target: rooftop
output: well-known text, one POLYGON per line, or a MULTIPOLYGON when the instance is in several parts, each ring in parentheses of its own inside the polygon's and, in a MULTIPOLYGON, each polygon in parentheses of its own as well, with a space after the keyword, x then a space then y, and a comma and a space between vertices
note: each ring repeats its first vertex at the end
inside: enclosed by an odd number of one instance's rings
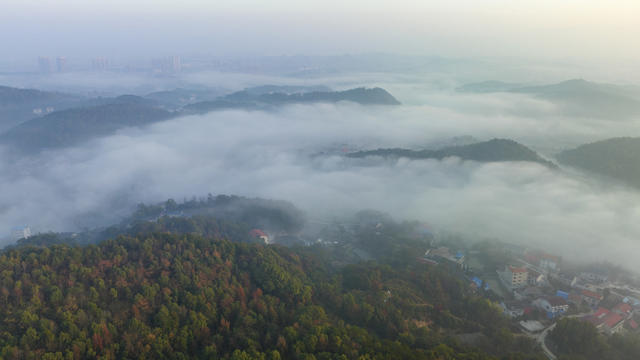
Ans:
POLYGON ((511 265, 507 268, 509 268, 509 272, 510 271, 513 273, 525 273, 529 271, 525 268, 523 267, 519 267, 511 266, 511 265))
POLYGON ((600 307, 592 316, 592 317, 600 319, 607 315, 610 311, 608 309, 600 307))
POLYGON ((595 292, 587 290, 582 290, 582 295, 587 297, 594 298, 599 300, 602 299, 602 295, 599 294, 595 292))
POLYGON ((632 309, 632 307, 628 304, 624 303, 620 303, 614 307, 613 311, 616 311, 628 314, 631 313, 632 309))
POLYGON ((603 323, 610 328, 612 328, 622 321, 623 319, 624 321, 624 317, 616 313, 610 313, 603 319, 603 323))
POLYGON ((561 306, 568 305, 567 301, 563 298, 557 296, 553 296, 546 299, 552 306, 561 306))
POLYGON ((250 235, 256 237, 258 237, 267 236, 265 232, 259 229, 254 229, 250 231, 250 235))
POLYGON ((583 319, 591 323, 595 326, 599 326, 604 322, 606 317, 611 313, 608 309, 600 307, 595 313, 591 315, 584 318, 583 319))
POLYGON ((553 255, 545 253, 543 253, 539 256, 547 260, 552 260, 550 261, 558 262, 560 258, 560 257, 553 255))

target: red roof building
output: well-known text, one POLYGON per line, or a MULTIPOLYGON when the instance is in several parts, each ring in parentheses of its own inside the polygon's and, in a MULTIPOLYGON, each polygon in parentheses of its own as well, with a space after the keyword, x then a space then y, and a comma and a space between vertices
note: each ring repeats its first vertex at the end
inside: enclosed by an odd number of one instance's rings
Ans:
POLYGON ((591 306, 596 307, 603 298, 603 296, 595 292, 587 290, 582 290, 581 294, 583 298, 583 300, 591 306))
POLYGON ((620 303, 614 307, 612 311, 624 316, 628 316, 632 311, 632 307, 628 304, 624 303, 620 303))
POLYGON ((602 300, 602 295, 599 294, 595 292, 587 290, 582 290, 582 295, 586 297, 590 297, 598 300, 602 300))
POLYGON ((519 267, 511 266, 510 264, 509 268, 512 273, 525 273, 529 271, 525 268, 523 267, 519 267))
POLYGON ((266 236, 268 236, 262 230, 258 229, 254 229, 250 231, 250 235, 257 237, 266 236))
POLYGON ((605 331, 609 333, 614 333, 620 330, 624 324, 625 317, 617 313, 609 311, 609 310, 601 307, 592 315, 583 319, 591 323, 600 331, 605 331))
POLYGON ((610 313, 610 312, 608 309, 600 307, 592 316, 592 317, 600 319, 610 313))
POLYGON ((610 329, 616 328, 614 327, 624 320, 624 317, 616 313, 609 313, 604 319, 603 323, 610 329))
POLYGON ((582 319, 589 322, 595 326, 597 328, 601 326, 604 320, 604 319, 610 312, 608 309, 600 307, 595 313, 591 315, 584 318, 582 319))
POLYGON ((269 243, 269 236, 263 231, 259 229, 254 229, 249 232, 249 234, 250 236, 257 239, 260 239, 266 243, 269 243))

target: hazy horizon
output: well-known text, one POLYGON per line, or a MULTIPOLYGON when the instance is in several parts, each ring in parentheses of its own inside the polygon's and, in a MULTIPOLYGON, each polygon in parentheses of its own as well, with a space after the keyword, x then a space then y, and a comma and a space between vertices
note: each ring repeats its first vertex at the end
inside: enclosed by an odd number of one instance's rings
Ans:
POLYGON ((384 1, 311 1, 299 2, 283 0, 265 2, 252 0, 221 2, 190 0, 177 3, 169 1, 82 1, 72 0, 50 1, 17 1, 5 0, 0 18, 0 41, 6 49, 2 58, 5 62, 27 61, 41 55, 88 59, 100 56, 125 59, 174 55, 190 56, 199 54, 221 56, 333 55, 378 52, 463 58, 501 57, 519 59, 566 61, 576 64, 624 65, 640 59, 640 50, 633 46, 636 34, 640 33, 640 4, 630 0, 603 2, 594 0, 544 1, 535 2, 498 0, 484 1, 458 0, 445 2, 404 0, 391 3, 384 1))

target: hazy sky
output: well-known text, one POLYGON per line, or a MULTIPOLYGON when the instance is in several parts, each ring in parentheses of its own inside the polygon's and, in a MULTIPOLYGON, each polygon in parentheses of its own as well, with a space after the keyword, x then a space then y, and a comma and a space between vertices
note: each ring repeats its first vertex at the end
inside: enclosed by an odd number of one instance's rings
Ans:
POLYGON ((376 0, 362 1, 326 0, 322 1, 258 0, 215 1, 197 0, 117 0, 107 1, 85 0, 0 0, 0 41, 5 59, 27 59, 39 54, 77 56, 146 56, 175 53, 202 53, 218 55, 239 54, 325 54, 371 52, 390 52, 472 57, 495 56, 548 58, 566 58, 599 61, 640 59, 640 48, 634 45, 640 31, 640 2, 631 0, 596 1, 592 0, 549 0, 527 1, 512 0, 386 1, 376 0))

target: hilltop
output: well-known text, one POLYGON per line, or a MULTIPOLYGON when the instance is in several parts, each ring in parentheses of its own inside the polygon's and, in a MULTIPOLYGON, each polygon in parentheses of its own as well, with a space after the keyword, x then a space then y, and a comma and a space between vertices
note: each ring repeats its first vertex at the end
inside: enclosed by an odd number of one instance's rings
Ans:
POLYGON ((347 101, 365 105, 398 105, 401 103, 383 88, 358 88, 342 91, 318 91, 296 92, 292 93, 283 91, 278 88, 268 88, 261 90, 249 89, 237 92, 221 97, 214 101, 204 102, 197 103, 185 106, 183 110, 189 113, 203 113, 216 110, 234 108, 255 110, 256 109, 267 109, 276 106, 291 104, 316 103, 334 103, 343 101, 347 101), (266 90, 275 90, 270 92, 266 90))
POLYGON ((596 83, 581 79, 573 79, 553 84, 529 86, 521 84, 490 81, 468 84, 457 89, 462 92, 487 93, 503 92, 507 93, 526 94, 549 101, 559 106, 565 114, 576 116, 586 116, 616 120, 640 117, 640 88, 631 86, 596 83))
MULTIPOLYGON (((507 318, 490 302, 472 292, 464 282, 444 268, 420 263, 416 257, 428 245, 423 241, 407 238, 402 231, 404 225, 385 222, 382 228, 366 223, 353 231, 378 259, 333 267, 334 257, 321 246, 289 248, 258 243, 249 237, 249 225, 208 216, 166 217, 141 222, 115 237, 89 246, 74 246, 63 242, 54 245, 25 243, 2 251, 0 258, 0 334, 0 355, 4 358, 173 358, 270 359, 293 358, 338 359, 346 358, 427 359, 457 358, 485 360, 501 358, 543 359, 534 341, 512 333, 507 318), (457 334, 473 333, 478 342, 466 343, 456 340, 457 334)), ((137 213, 143 217, 156 211, 146 207, 137 213)), ((168 202, 164 206, 175 210, 177 205, 168 202)))
MULTIPOLYGON (((214 100, 191 103, 199 96, 203 97, 212 96, 212 92, 208 91, 195 92, 179 89, 172 91, 152 93, 145 96, 121 95, 116 97, 76 98, 70 108, 62 110, 55 110, 38 117, 16 124, 0 135, 0 144, 8 145, 10 150, 20 153, 35 153, 43 150, 73 146, 96 137, 112 135, 120 128, 143 126, 181 116, 195 113, 200 114, 224 109, 259 110, 270 110, 286 104, 349 101, 365 105, 396 105, 400 103, 390 94, 382 88, 360 88, 343 91, 321 91, 326 87, 318 86, 285 86, 265 85, 218 97, 214 100), (179 109, 176 104, 186 104, 179 109)), ((29 93, 36 97, 45 98, 56 97, 54 93, 44 93, 33 90, 19 93, 26 98, 29 93)))
POLYGON ((91 138, 110 135, 120 128, 132 126, 141 126, 168 119, 175 115, 167 111, 135 101, 118 101, 103 105, 75 108, 55 112, 23 123, 9 130, 0 136, 0 142, 10 146, 12 150, 27 153, 37 152, 42 150, 76 145, 91 138))
POLYGON ((61 109, 77 106, 83 99, 78 96, 56 92, 51 92, 32 89, 24 89, 5 86, 0 86, 0 133, 20 123, 33 118, 39 115, 61 109))
POLYGON ((556 156, 561 163, 619 180, 625 183, 636 187, 640 187, 640 156, 640 138, 623 137, 621 138, 614 138, 582 145, 574 149, 564 151, 556 156))
POLYGON ((388 158, 397 158, 402 157, 412 159, 441 159, 454 156, 465 160, 469 160, 481 162, 493 162, 518 161, 535 162, 553 168, 557 167, 553 163, 543 158, 534 151, 515 141, 507 139, 491 139, 493 140, 466 145, 446 147, 438 150, 411 150, 399 148, 370 150, 368 151, 361 151, 347 154, 348 157, 357 158, 362 158, 372 156, 376 156, 388 158))

